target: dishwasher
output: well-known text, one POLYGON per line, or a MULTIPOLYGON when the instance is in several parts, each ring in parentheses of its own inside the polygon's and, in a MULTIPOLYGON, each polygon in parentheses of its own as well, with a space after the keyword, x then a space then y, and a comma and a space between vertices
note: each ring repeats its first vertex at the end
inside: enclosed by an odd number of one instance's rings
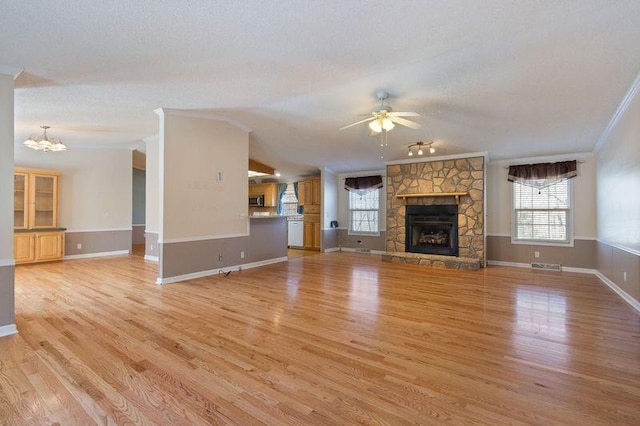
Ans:
POLYGON ((303 234, 304 236, 304 225, 303 220, 288 220, 288 247, 295 247, 304 248, 303 234))

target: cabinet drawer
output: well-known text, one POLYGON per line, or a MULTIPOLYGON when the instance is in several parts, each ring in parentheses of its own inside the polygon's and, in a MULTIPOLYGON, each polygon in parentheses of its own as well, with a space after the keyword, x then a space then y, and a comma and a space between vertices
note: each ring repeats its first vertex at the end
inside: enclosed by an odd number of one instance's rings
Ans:
POLYGON ((305 214, 304 218, 304 222, 309 223, 319 223, 320 221, 320 215, 318 214, 305 214))
POLYGON ((309 204, 305 204, 304 209, 304 213, 307 214, 319 214, 320 212, 320 207, 319 205, 309 204))

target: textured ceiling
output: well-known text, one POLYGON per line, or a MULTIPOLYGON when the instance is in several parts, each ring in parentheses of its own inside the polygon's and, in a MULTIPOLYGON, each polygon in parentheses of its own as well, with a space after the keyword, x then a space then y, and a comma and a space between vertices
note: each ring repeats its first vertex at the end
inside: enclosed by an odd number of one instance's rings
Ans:
POLYGON ((285 176, 306 175, 324 166, 336 172, 382 169, 384 161, 406 158, 406 145, 419 140, 434 140, 438 154, 488 151, 494 160, 591 151, 640 70, 640 1, 609 0, 547 1, 358 1, 354 0, 328 1, 139 1, 0 1, 0 65, 25 68, 16 81, 16 144, 38 131, 41 124, 51 125, 50 134, 62 138, 71 149, 82 146, 131 146, 158 132, 158 118, 153 112, 158 106, 224 115, 253 129, 250 146, 251 157, 282 170, 285 176), (388 134, 389 147, 381 149, 364 124, 341 131, 337 129, 359 119, 376 105, 375 91, 387 89, 393 109, 419 112, 422 130, 395 129, 388 134))

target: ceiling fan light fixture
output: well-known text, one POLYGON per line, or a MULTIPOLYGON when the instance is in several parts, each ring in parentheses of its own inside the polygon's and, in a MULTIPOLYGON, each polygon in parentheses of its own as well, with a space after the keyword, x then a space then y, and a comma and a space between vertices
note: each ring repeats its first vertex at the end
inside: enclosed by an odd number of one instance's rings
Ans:
POLYGON ((382 119, 382 123, 381 127, 386 131, 392 130, 395 126, 395 125, 392 120, 386 117, 382 119))
POLYGON ((381 133, 383 128, 382 125, 381 120, 379 119, 375 119, 377 120, 374 120, 369 123, 369 127, 373 132, 377 133, 381 133))

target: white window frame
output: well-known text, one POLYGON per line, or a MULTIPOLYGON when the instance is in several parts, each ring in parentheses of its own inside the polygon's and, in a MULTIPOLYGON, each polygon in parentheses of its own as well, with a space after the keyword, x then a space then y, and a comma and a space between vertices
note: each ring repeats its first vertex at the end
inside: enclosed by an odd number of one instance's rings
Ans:
POLYGON ((573 195, 573 184, 572 179, 568 179, 567 182, 568 199, 569 207, 567 210, 567 240, 563 241, 516 238, 517 230, 515 201, 515 185, 518 183, 512 182, 511 184, 510 191, 511 227, 511 243, 514 244, 526 245, 545 246, 568 247, 574 247, 573 216, 574 212, 573 195))
MULTIPOLYGON (((348 190, 348 213, 349 217, 348 230, 348 235, 373 236, 380 236, 381 224, 381 219, 380 215, 381 211, 381 194, 382 188, 371 190, 377 192, 378 200, 378 204, 377 209, 352 209, 351 204, 351 200, 352 192, 348 190), (352 211, 377 211, 378 216, 377 223, 377 230, 371 232, 355 231, 353 230, 352 215, 352 211)), ((352 193, 357 196, 357 193, 352 193)))
POLYGON ((296 196, 296 202, 285 202, 284 200, 291 192, 295 197, 295 192, 293 188, 293 184, 292 183, 288 183, 285 191, 282 196, 281 200, 280 200, 284 210, 285 205, 295 205, 295 207, 296 213, 289 215, 287 215, 285 212, 285 216, 299 216, 300 215, 296 212, 299 206, 299 198, 298 200, 296 196))

